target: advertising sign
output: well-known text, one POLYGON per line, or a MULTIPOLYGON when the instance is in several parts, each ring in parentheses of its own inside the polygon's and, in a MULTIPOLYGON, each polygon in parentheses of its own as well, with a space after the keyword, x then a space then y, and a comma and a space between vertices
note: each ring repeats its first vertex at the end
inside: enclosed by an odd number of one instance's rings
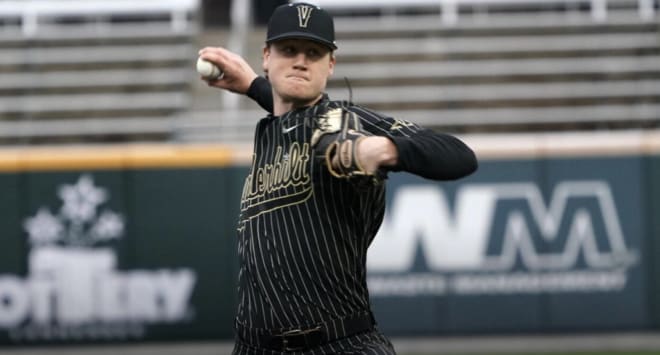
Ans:
POLYGON ((50 196, 35 205, 21 221, 27 247, 27 275, 23 276, 8 274, 0 275, 0 293, 4 301, 0 305, 0 327, 7 330, 10 338, 15 341, 51 340, 112 339, 139 338, 144 336, 144 326, 148 324, 190 322, 190 297, 196 285, 196 272, 189 268, 165 268, 146 270, 121 270, 118 255, 119 246, 126 236, 127 216, 124 211, 113 208, 109 203, 115 197, 110 190, 96 182, 91 174, 83 174, 70 181, 58 184, 52 192, 59 202, 49 206, 50 196))
POLYGON ((8 194, 0 207, 4 212, 2 233, 7 236, 2 251, 0 275, 0 343, 106 342, 155 339, 216 338, 231 338, 235 287, 235 251, 233 233, 237 213, 226 206, 237 206, 240 190, 231 188, 235 177, 232 169, 147 169, 143 171, 41 172, 3 176, 8 194))
POLYGON ((458 182, 438 183, 402 174, 391 177, 387 216, 368 254, 369 288, 382 327, 393 332, 418 333, 513 330, 524 331, 571 329, 600 329, 642 326, 646 322, 641 245, 644 228, 641 191, 640 158, 604 158, 536 161, 485 161, 474 176, 458 182))

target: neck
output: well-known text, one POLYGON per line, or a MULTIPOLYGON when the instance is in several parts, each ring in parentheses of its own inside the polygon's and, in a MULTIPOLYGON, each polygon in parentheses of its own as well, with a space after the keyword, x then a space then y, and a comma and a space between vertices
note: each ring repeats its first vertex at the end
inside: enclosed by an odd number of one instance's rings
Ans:
POLYGON ((311 100, 299 100, 285 99, 273 93, 273 116, 280 116, 292 110, 300 108, 305 107, 311 106, 317 103, 321 98, 323 94, 319 94, 319 96, 311 100))

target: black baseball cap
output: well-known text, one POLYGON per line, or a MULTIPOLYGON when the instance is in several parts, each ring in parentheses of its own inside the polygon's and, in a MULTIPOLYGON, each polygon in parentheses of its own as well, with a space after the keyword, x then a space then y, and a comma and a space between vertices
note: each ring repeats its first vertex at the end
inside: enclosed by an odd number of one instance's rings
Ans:
POLYGON ((300 2, 282 5, 275 9, 268 23, 267 36, 266 43, 269 44, 275 41, 289 38, 308 39, 323 44, 336 51, 334 24, 333 20, 329 13, 320 7, 312 4, 300 2))

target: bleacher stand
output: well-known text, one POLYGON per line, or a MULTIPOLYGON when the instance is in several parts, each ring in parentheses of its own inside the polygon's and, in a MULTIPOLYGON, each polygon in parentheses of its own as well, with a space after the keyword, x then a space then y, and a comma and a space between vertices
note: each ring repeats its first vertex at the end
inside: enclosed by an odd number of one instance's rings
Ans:
POLYGON ((5 144, 70 143, 169 140, 173 137, 176 116, 190 108, 190 82, 196 78, 191 70, 197 51, 194 41, 198 33, 196 15, 199 7, 197 0, 170 0, 148 1, 116 0, 111 1, 91 0, 24 0, 20 1, 0 1, 0 142, 5 144))
MULTIPOLYGON (((618 129, 641 129, 660 126, 660 25, 657 0, 307 0, 319 4, 335 14, 338 43, 338 66, 327 90, 334 99, 348 99, 350 91, 356 103, 428 126, 456 133, 477 132, 618 129)), ((255 122, 265 114, 249 99, 239 98, 229 106, 217 90, 204 87, 192 69, 201 34, 196 21, 200 4, 195 0, 144 1, 50 0, 0 1, 0 144, 146 141, 220 142, 224 143, 251 142, 255 122)), ((264 28, 254 27, 238 36, 247 59, 259 69, 264 28)), ((231 20, 244 26, 250 23, 249 1, 235 0, 231 20)), ((236 42, 237 35, 212 38, 200 45, 225 45, 236 42)))
MULTIPOLYGON (((348 79, 356 103, 431 127, 456 133, 477 132, 618 129, 657 127, 660 122, 660 26, 658 19, 658 2, 649 0, 556 0, 323 0, 314 2, 334 13, 339 48, 336 53, 339 62, 329 85, 329 94, 336 99, 349 99, 348 79)), ((264 115, 252 102, 244 100, 239 113, 226 111, 219 120, 217 112, 197 110, 180 132, 183 140, 250 140, 257 117, 264 115)), ((260 49, 264 37, 262 33, 252 45, 260 49)), ((253 52, 249 56, 258 57, 260 52, 253 52)))

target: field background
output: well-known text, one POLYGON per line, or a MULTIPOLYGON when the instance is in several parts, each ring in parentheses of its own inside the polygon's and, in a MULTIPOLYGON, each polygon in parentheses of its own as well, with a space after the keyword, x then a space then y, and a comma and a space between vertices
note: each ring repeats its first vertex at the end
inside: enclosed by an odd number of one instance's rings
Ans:
MULTIPOLYGON (((660 354, 660 334, 652 333, 602 333, 574 335, 568 334, 557 335, 495 336, 472 336, 425 338, 392 338, 398 355, 505 355, 511 354, 522 355, 548 355, 552 354, 571 355, 641 355, 660 354)), ((222 355, 231 353, 232 342, 173 342, 171 343, 155 343, 73 347, 69 346, 49 346, 22 348, 0 347, 0 354, 5 355, 170 355, 222 355)))
MULTIPOLYGON (((238 202, 250 161, 255 122, 265 113, 250 99, 208 88, 193 69, 199 48, 219 45, 242 53, 254 68, 260 68, 266 20, 279 1, 213 0, 107 1, 36 0, 0 1, 0 282, 9 280, 12 293, 0 290, 0 351, 0 355, 230 355, 236 279, 234 239, 238 202), (92 330, 105 329, 108 319, 89 313, 79 319, 66 312, 38 313, 35 307, 24 307, 30 283, 43 269, 36 256, 46 234, 26 231, 25 222, 43 211, 58 211, 63 204, 58 193, 63 186, 84 185, 87 175, 109 198, 96 208, 126 219, 106 240, 83 252, 88 257, 106 247, 116 264, 110 275, 130 277, 142 271, 194 270, 198 283, 192 298, 169 322, 156 321, 142 314, 137 302, 106 308, 121 313, 120 321, 150 321, 144 342, 108 343, 101 336, 94 345, 72 345, 77 341, 93 341, 73 334, 58 338, 58 330, 67 330, 71 317, 92 330), (44 328, 34 327, 39 314, 54 317, 44 328), (35 329, 45 329, 43 337, 30 337, 35 329)), ((346 10, 337 22, 338 66, 327 87, 331 98, 353 100, 363 106, 434 129, 460 135, 478 154, 481 170, 469 178, 433 188, 449 207, 462 186, 488 186, 493 191, 502 184, 525 183, 548 210, 558 185, 595 181, 611 193, 621 216, 593 218, 599 245, 610 260, 636 260, 623 266, 622 288, 589 288, 576 277, 588 273, 598 282, 602 270, 580 256, 557 272, 553 265, 524 264, 545 255, 572 255, 560 234, 552 244, 536 236, 539 253, 530 252, 490 281, 511 280, 523 270, 534 285, 533 269, 561 275, 570 289, 540 289, 520 293, 513 289, 470 289, 471 294, 443 291, 429 296, 419 275, 433 271, 434 280, 446 280, 439 247, 411 249, 409 267, 392 274, 390 285, 370 292, 382 331, 391 336, 399 355, 482 354, 660 354, 660 238, 660 64, 660 0, 508 0, 500 7, 492 0, 453 0, 446 3, 465 3, 452 21, 439 6, 407 8, 417 1, 397 0, 400 10, 372 8, 358 14, 346 10), (604 221, 621 220, 625 242, 603 231, 604 221), (418 287, 420 297, 408 297, 406 286, 418 287), (392 290, 403 291, 404 297, 388 294, 392 290)), ((85 267, 61 268, 70 261, 88 262, 87 258, 67 260, 68 250, 62 250, 60 262, 42 267, 55 269, 48 285, 82 296, 69 310, 80 309, 99 289, 84 283, 65 285, 59 281, 76 277, 85 267)), ((477 205, 469 213, 493 224, 493 256, 505 241, 504 228, 521 206, 508 206, 493 218, 477 205)), ((455 215, 414 204, 420 212, 431 211, 442 226, 455 225, 455 215)), ((556 226, 560 231, 575 219, 580 206, 568 210, 556 226)), ((390 191, 423 182, 390 179, 390 191)), ((592 217, 608 208, 586 201, 592 217)), ((621 265, 608 266, 606 274, 620 276, 621 265)), ((528 218, 530 228, 540 231, 540 219, 528 218)), ((71 226, 70 221, 60 219, 56 226, 71 226)), ((68 233, 80 241, 90 235, 68 233)), ((419 237, 414 226, 409 241, 419 237)))

